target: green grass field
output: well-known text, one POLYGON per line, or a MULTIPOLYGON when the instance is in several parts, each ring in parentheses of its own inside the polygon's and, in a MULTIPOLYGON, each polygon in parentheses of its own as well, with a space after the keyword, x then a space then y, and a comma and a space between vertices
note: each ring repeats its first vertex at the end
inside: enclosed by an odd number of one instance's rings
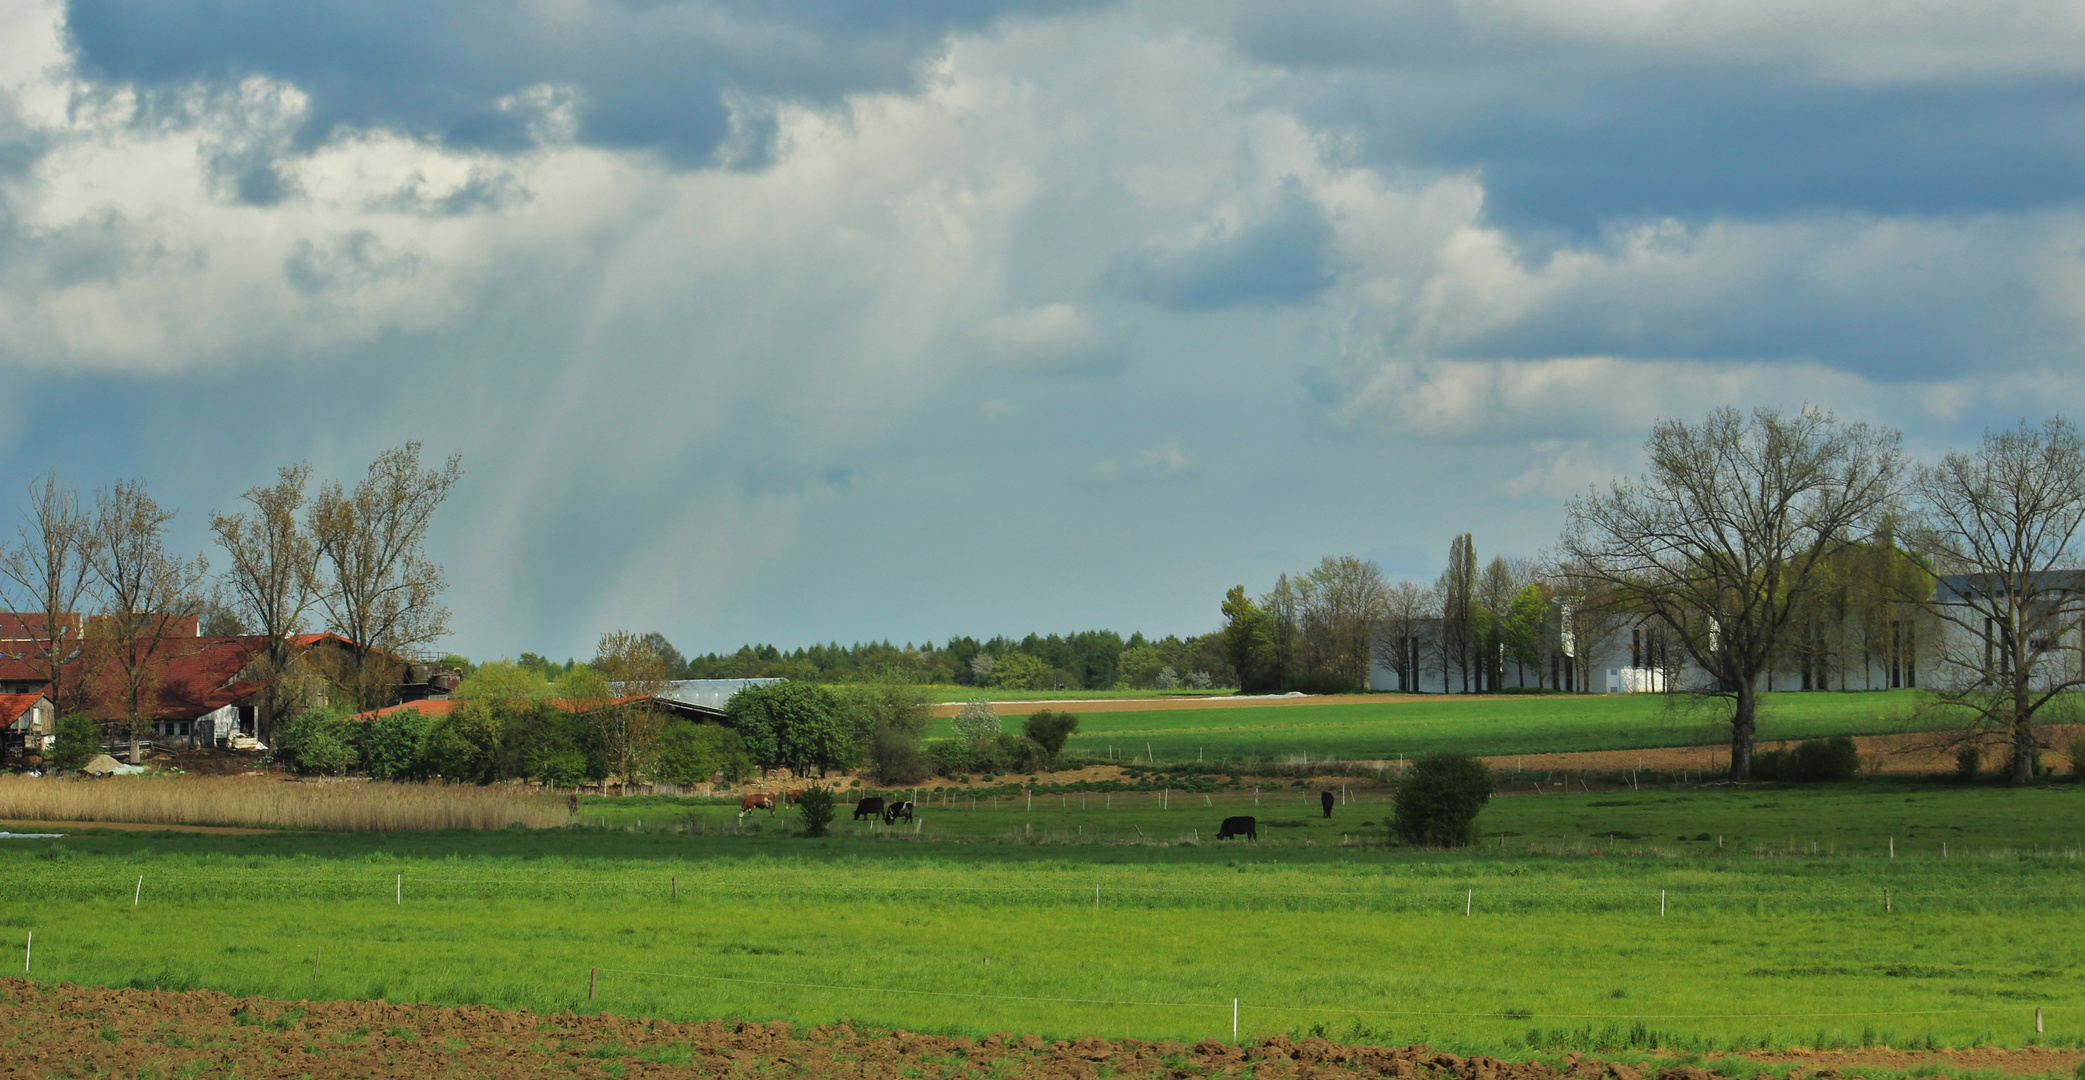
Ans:
MULTIPOLYGON (((1528 850, 1686 855, 1808 852, 1813 842, 1823 854, 1887 857, 1893 846, 1902 859, 1937 857, 1942 842, 1953 856, 1999 851, 2060 852, 2085 847, 2085 787, 2067 778, 2015 792, 1990 781, 1964 785, 1947 778, 1889 777, 1813 786, 1759 784, 1745 788, 1645 786, 1641 791, 1501 796, 1479 818, 1487 849, 1528 850)), ((1078 792, 1036 793, 1031 800, 1004 786, 981 800, 962 792, 921 789, 914 825, 852 820, 850 801, 842 804, 833 830, 843 838, 886 842, 993 841, 1071 845, 1213 842, 1223 817, 1250 814, 1261 823, 1262 842, 1298 858, 1309 844, 1321 848, 1388 843, 1389 793, 1379 788, 1348 788, 1329 820, 1321 815, 1320 790, 1342 791, 1336 779, 1247 790, 1078 792)), ((799 827, 792 811, 737 817, 735 801, 638 797, 587 800, 582 819, 592 825, 653 830, 699 829, 704 836, 745 839, 791 835, 799 827)))
POLYGON ((1011 804, 926 808, 920 832, 843 827, 826 841, 789 836, 790 815, 750 817, 740 832, 729 807, 662 799, 590 800, 583 811, 611 827, 477 833, 213 836, 102 833, 0 844, 0 926, 36 936, 36 979, 210 988, 283 997, 376 997, 694 1018, 739 1015, 961 1031, 1227 1038, 1235 996, 1244 1036, 1297 1032, 1523 1056, 1569 1049, 1700 1051, 1773 1045, 2020 1045, 2032 1038, 2032 1008, 2046 1008, 2046 1044, 2076 1045, 2085 1034, 2085 941, 2066 931, 2083 912, 2085 792, 2068 782, 2022 791, 1924 781, 1873 780, 1820 788, 1730 787, 1496 799, 1480 824, 1508 846, 1450 853, 1383 847, 1381 802, 1342 803, 1327 823, 1304 788, 1262 793, 1263 843, 1216 843, 1206 837, 1244 795, 1116 794, 1113 808, 1011 804), (1789 834, 1821 840, 1818 856, 1787 852, 1789 834), (1873 842, 1903 828, 1895 860, 1873 842), (1725 845, 1674 838, 1729 829, 1725 845), (591 969, 601 968, 599 998, 585 1000, 591 969), (1173 843, 1200 827, 1205 843, 1173 843))
MULTIPOLYGON (((1711 744, 1728 741, 1728 725, 1717 715, 1679 699, 1649 694, 1578 696, 1447 696, 1424 699, 1387 698, 1379 702, 1100 712, 1060 706, 1080 717, 1080 729, 1066 747, 1076 757, 1127 760, 1153 752, 1159 761, 1210 759, 1387 758, 1451 749, 1489 755, 1628 749, 1711 744)), ((1917 690, 1840 693, 1782 693, 1762 695, 1759 738, 1766 741, 1846 734, 1888 734, 1912 729, 1922 696, 1917 690)), ((946 737, 954 733, 946 717, 934 720, 929 736, 946 737)), ((1008 717, 1007 728, 1018 731, 1019 717, 1008 717)))
POLYGON ((993 701, 1040 701, 1187 698, 1234 694, 1235 688, 1219 687, 1206 690, 1114 689, 1071 689, 1043 690, 969 686, 958 684, 930 684, 921 687, 935 703, 950 703, 981 699, 993 701))

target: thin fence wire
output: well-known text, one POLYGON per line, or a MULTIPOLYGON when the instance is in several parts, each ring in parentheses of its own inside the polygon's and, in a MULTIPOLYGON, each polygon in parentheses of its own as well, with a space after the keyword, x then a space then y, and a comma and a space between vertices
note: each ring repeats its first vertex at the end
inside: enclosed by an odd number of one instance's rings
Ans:
POLYGON ((1689 887, 1652 880, 1632 887, 1591 887, 1575 882, 1562 892, 1542 882, 1435 881, 1401 889, 1298 890, 1206 889, 1112 882, 1106 879, 1033 885, 968 883, 846 884, 763 878, 644 877, 596 875, 509 877, 381 874, 365 877, 235 873, 156 873, 148 864, 110 875, 67 879, 47 874, 0 881, 0 897, 79 900, 112 899, 168 902, 228 894, 252 895, 258 887, 274 898, 386 902, 526 901, 551 902, 590 899, 608 893, 624 896, 676 895, 681 903, 707 903, 755 894, 783 897, 845 897, 851 902, 911 903, 930 896, 947 903, 1091 907, 1098 885, 1102 906, 1140 910, 1213 910, 1287 912, 1463 912, 1466 905, 1476 915, 1640 914, 1657 918, 1662 890, 1670 917, 1743 911, 1793 915, 1858 914, 1903 917, 1925 914, 2077 911, 2085 908, 2085 893, 2064 883, 1992 894, 1987 881, 1972 879, 1908 889, 1898 880, 1836 882, 1807 895, 1791 892, 1786 881, 1763 882, 1758 888, 1689 887))

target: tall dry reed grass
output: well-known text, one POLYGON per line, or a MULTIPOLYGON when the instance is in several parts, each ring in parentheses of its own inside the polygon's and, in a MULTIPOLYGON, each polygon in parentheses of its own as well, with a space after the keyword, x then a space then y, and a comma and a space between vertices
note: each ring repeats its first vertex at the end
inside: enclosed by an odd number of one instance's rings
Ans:
POLYGON ((88 821, 286 828, 320 831, 416 831, 557 826, 568 820, 564 805, 540 794, 493 787, 349 782, 315 783, 263 778, 175 778, 113 777, 95 780, 0 775, 0 820, 88 821))

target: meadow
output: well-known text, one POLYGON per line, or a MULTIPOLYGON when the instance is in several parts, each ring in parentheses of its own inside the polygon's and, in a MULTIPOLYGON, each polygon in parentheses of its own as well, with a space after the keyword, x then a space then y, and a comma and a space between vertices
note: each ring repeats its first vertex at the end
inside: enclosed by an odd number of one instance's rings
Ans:
MULTIPOLYGON (((1676 855, 1808 854, 1814 844, 1820 854, 1913 858, 1951 854, 2067 852, 2085 848, 2085 787, 2066 777, 2015 792, 1988 778, 1967 785, 1948 777, 1890 776, 1821 785, 1661 786, 1571 794, 1514 794, 1493 799, 1478 822, 1486 850, 1676 855)), ((1079 792, 1039 785, 1031 797, 1012 784, 985 791, 919 789, 915 822, 856 821, 844 802, 832 829, 843 838, 892 844, 947 841, 1000 842, 1080 847, 1214 842, 1218 826, 1227 815, 1252 815, 1260 824, 1259 848, 1295 860, 1314 852, 1388 844, 1389 788, 1331 778, 1202 792, 1182 788, 1079 792), (1328 789, 1339 799, 1331 819, 1322 815, 1320 793, 1328 789)), ((791 811, 737 815, 737 801, 641 797, 584 800, 580 821, 589 826, 691 832, 722 838, 788 837, 800 828, 791 811)))
MULTIPOLYGON (((1082 711, 1076 704, 1050 706, 1079 716, 1080 728, 1066 746, 1075 759, 1128 761, 1154 754, 1160 762, 1229 759, 1296 760, 1305 756, 1380 760, 1450 749, 1495 756, 1716 744, 1728 740, 1728 726, 1714 703, 1691 703, 1686 698, 1646 695, 1385 696, 1381 701, 1331 704, 1275 704, 1247 707, 1082 711)), ((1917 710, 1926 699, 1919 691, 1762 694, 1758 737, 1763 741, 1842 735, 1888 734, 1946 724, 1945 717, 1922 717, 1917 710)), ((948 718, 935 718, 928 736, 945 737, 954 734, 948 718)), ((1008 730, 1019 730, 1019 717, 1007 717, 1008 730)))
POLYGON ((1266 842, 1182 842, 1183 825, 1227 808, 1121 794, 1105 839, 1064 836, 1069 795, 1049 814, 1010 803, 932 810, 920 831, 844 826, 827 840, 802 839, 788 814, 737 821, 728 807, 672 800, 589 800, 581 814, 606 826, 449 832, 216 835, 104 832, 0 844, 0 926, 35 935, 34 977, 94 984, 210 988, 287 998, 366 997, 695 1018, 730 1016, 881 1025, 965 1034, 1032 1030, 1048 1036, 1228 1037, 1233 997, 1244 1037, 1289 1032, 1519 1056, 1573 1049, 1676 1053, 1797 1045, 2018 1046, 2034 1040, 2032 1009, 2045 1009, 2044 1045, 2077 1045, 2085 1035, 2085 942, 2060 930, 2081 913, 2081 790, 2067 782, 2024 791, 1926 781, 1869 780, 1810 789, 1757 786, 1505 798, 1485 810, 1482 827, 1509 844, 1460 852, 1402 850, 1352 835, 1384 809, 1363 796, 1322 819, 1307 788, 1262 795, 1266 842), (1829 828, 1816 856, 1770 837, 1798 825, 1829 828), (1867 842, 1874 830, 1920 830, 1892 859, 1867 842), (1730 827, 1724 848, 1687 837, 1730 827), (1944 860, 1926 837, 1955 838, 1944 860))
MULTIPOLYGON (((359 832, 335 805, 377 785, 242 782, 265 801, 211 810, 275 828, 244 835, 87 829, 57 840, 0 840, 0 926, 20 944, 34 931, 33 978, 119 986, 216 989, 288 999, 374 998, 698 1019, 733 1016, 980 1035, 1002 1030, 1060 1037, 1229 1038, 1234 998, 1241 1038, 1287 1033, 1526 1058, 1580 1051, 1681 1062, 1708 1053, 1799 1047, 2085 1046, 2085 941, 2063 931, 2085 910, 2085 786, 2066 776, 2019 790, 1937 776, 1873 775, 1826 786, 1678 784, 1670 773, 1632 778, 1507 771, 1468 851, 1411 850, 1389 843, 1390 790, 1379 776, 1195 776, 1185 765, 1073 788, 1006 777, 986 789, 923 785, 915 822, 853 821, 844 802, 830 838, 806 839, 795 811, 738 816, 736 800, 659 796, 587 797, 568 825, 561 801, 492 792, 483 817, 363 817, 359 832), (1234 813, 1258 818, 1259 841, 1215 841, 1218 823, 1234 813)), ((1502 754, 1683 744, 1715 738, 1712 724, 1645 697, 1522 697, 1086 713, 1089 744, 1147 734, 1161 761, 1226 756, 1392 757, 1441 747, 1502 754)), ((1920 699, 1912 693, 1772 697, 1762 737, 1904 731, 1920 699)), ((218 788, 192 780, 63 785, 68 818, 89 794, 137 820, 201 811, 147 802, 218 788)))

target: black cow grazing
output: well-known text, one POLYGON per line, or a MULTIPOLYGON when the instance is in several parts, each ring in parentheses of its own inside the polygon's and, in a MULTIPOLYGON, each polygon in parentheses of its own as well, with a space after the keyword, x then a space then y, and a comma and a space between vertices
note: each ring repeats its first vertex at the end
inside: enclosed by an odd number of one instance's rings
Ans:
POLYGON ((1321 802, 1324 817, 1329 819, 1332 815, 1335 799, 1333 794, 1329 790, 1321 792, 1321 802))
POLYGON ((892 824, 901 817, 909 822, 914 820, 914 803, 910 801, 894 801, 887 804, 883 812, 883 818, 886 825, 892 824))
POLYGON ((885 810, 885 800, 879 797, 867 797, 859 800, 854 812, 854 820, 860 820, 866 817, 873 818, 882 816, 885 810))
POLYGON ((1224 819, 1221 825, 1217 836, 1219 840, 1241 836, 1251 839, 1257 840, 1256 818, 1249 816, 1235 816, 1224 819))

